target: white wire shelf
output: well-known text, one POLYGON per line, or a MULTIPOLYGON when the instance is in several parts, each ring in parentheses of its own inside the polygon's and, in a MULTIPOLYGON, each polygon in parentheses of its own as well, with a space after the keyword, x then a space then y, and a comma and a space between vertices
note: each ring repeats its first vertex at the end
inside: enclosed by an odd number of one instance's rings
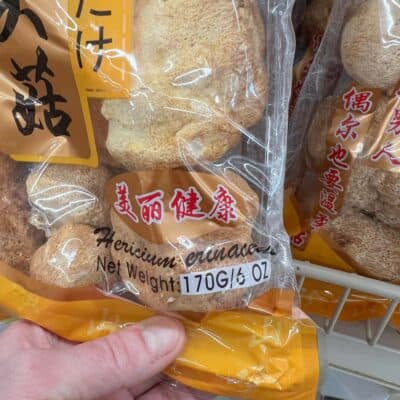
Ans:
POLYGON ((400 334, 389 325, 392 316, 400 302, 400 286, 384 282, 354 274, 314 265, 304 262, 296 262, 296 266, 300 289, 304 285, 305 279, 309 278, 343 287, 342 295, 331 318, 327 319, 317 317, 313 317, 316 322, 322 329, 326 335, 322 340, 326 345, 326 358, 329 368, 356 378, 360 378, 388 389, 393 393, 400 393, 400 334), (383 318, 364 322, 348 323, 338 321, 347 299, 354 290, 389 299, 390 304, 386 313, 383 318))

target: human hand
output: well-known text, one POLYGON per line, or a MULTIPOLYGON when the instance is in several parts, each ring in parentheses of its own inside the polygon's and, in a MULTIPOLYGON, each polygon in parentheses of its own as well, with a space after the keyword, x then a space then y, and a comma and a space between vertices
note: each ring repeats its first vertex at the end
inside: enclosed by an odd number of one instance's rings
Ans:
POLYGON ((173 362, 182 350, 185 342, 184 328, 176 321, 162 317, 157 317, 123 329, 102 339, 82 344, 73 344, 62 340, 41 328, 28 322, 17 322, 0 335, 0 398, 10 400, 153 400, 172 399, 189 400, 197 398, 187 392, 179 392, 160 382, 160 372, 173 362))

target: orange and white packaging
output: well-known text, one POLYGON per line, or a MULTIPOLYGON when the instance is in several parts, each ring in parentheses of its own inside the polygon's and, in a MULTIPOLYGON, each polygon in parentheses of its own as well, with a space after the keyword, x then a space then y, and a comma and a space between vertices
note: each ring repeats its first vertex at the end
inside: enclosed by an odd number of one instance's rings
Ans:
POLYGON ((290 21, 291 0, 215 0, 193 1, 123 0, 111 2, 104 0, 0 1, 0 163, 0 308, 3 313, 35 322, 66 339, 79 342, 91 340, 159 312, 182 319, 190 336, 185 352, 166 373, 185 385, 215 394, 254 399, 307 399, 315 397, 319 375, 317 332, 313 324, 296 311, 296 289, 288 236, 283 228, 282 196, 287 124, 287 112, 293 51, 290 21))

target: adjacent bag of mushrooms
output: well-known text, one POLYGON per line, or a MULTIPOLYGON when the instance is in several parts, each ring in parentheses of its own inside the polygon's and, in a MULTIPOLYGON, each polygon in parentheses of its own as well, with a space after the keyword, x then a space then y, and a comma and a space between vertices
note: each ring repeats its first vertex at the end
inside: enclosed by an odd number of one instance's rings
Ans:
POLYGON ((318 381, 317 330, 303 315, 295 313, 295 281, 289 242, 282 223, 282 192, 286 147, 287 113, 294 42, 290 24, 291 0, 117 0, 0 1, 0 95, 1 137, 0 309, 8 314, 29 319, 70 340, 83 341, 93 339, 158 312, 169 313, 183 320, 188 330, 189 344, 181 358, 166 373, 191 387, 213 393, 254 399, 311 398, 318 381))
POLYGON ((333 0, 296 0, 293 16, 293 23, 295 28, 297 40, 296 48, 295 63, 293 74, 293 78, 292 95, 289 110, 290 114, 293 112, 309 71, 318 51, 323 36, 326 29, 333 4, 333 0))
MULTIPOLYGON (((286 210, 286 224, 292 237, 292 247, 296 258, 360 274, 393 283, 400 283, 400 209, 399 192, 400 184, 400 74, 398 54, 400 26, 397 21, 400 15, 400 5, 394 0, 336 1, 329 27, 305 84, 290 125, 289 170, 286 210)), ((341 295, 341 288, 307 280, 302 294, 304 310, 329 316, 341 295)), ((388 300, 377 298, 360 293, 352 293, 342 315, 343 319, 353 320, 382 316, 387 309, 388 300)), ((400 319, 396 312, 394 322, 400 319)))

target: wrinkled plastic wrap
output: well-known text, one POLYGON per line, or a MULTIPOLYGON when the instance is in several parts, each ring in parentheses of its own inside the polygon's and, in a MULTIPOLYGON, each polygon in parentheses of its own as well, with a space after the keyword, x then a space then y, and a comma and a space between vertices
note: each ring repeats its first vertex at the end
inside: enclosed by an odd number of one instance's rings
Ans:
POLYGON ((294 44, 290 22, 292 1, 234 0, 191 1, 126 0, 119 2, 84 0, 28 1, 0 1, 0 74, 1 158, 0 305, 7 313, 31 320, 70 340, 89 340, 158 312, 168 312, 183 320, 190 334, 187 351, 168 374, 182 383, 207 392, 261 399, 267 392, 273 398, 299 398, 314 391, 318 375, 318 361, 306 372, 304 355, 316 360, 316 339, 314 326, 293 312, 296 299, 289 241, 282 222, 282 193, 286 146, 287 112, 294 44))
POLYGON ((292 96, 291 98, 289 112, 292 113, 294 109, 309 71, 318 51, 321 41, 326 29, 333 4, 333 0, 296 0, 292 18, 296 34, 296 47, 295 62, 293 74, 292 96))
MULTIPOLYGON (((89 110, 85 118, 91 118, 97 146, 98 167, 82 165, 70 155, 81 151, 81 145, 73 135, 85 135, 83 124, 80 132, 74 132, 74 115, 62 105, 70 103, 61 85, 57 88, 56 68, 51 69, 52 47, 46 55, 44 45, 36 49, 38 65, 21 65, 22 55, 14 57, 10 48, 9 72, 4 75, 12 90, 4 88, 2 112, 19 140, 36 140, 29 150, 37 156, 47 157, 43 162, 27 165, 2 156, 3 206, 7 208, 2 235, 7 235, 11 243, 3 240, 2 261, 29 274, 36 280, 65 288, 95 285, 107 293, 133 296, 145 304, 161 310, 178 311, 207 311, 245 307, 257 296, 273 288, 293 288, 293 274, 286 240, 281 223, 280 191, 285 144, 285 117, 267 119, 265 112, 267 106, 274 112, 284 108, 283 96, 288 80, 276 67, 283 67, 278 56, 267 50, 265 23, 267 6, 254 1, 232 2, 221 0, 202 4, 188 1, 159 2, 137 1, 133 2, 132 47, 130 54, 114 55, 120 50, 104 43, 101 51, 89 40, 87 46, 91 52, 98 50, 97 80, 107 80, 105 61, 109 56, 112 69, 115 64, 111 57, 128 59, 129 63, 124 73, 129 75, 112 94, 115 98, 90 97, 86 88, 89 110), (181 19, 178 11, 184 8, 187 16, 181 19)), ((4 47, 11 40, 17 41, 18 30, 10 34, 12 13, 5 10, 6 19, 4 47)), ((13 158, 29 160, 28 150, 5 145, 13 158)), ((50 24, 61 18, 63 9, 53 6, 50 24)), ((93 61, 81 48, 79 59, 70 61, 84 64, 93 61)), ((23 13, 19 18, 34 30, 40 29, 23 13)), ((38 6, 37 16, 50 11, 44 6, 38 6)), ((105 18, 113 18, 112 10, 103 10, 105 18)), ((96 163, 96 149, 92 149, 91 162, 96 163)), ((85 5, 80 1, 80 14, 84 15, 85 5)), ((99 88, 98 92, 106 95, 109 89, 99 88)), ((56 26, 53 35, 62 34, 56 26)))
MULTIPOLYGON (((394 283, 400 282, 399 246, 400 234, 398 220, 399 211, 398 190, 400 158, 399 148, 399 80, 397 52, 399 46, 397 32, 400 27, 396 22, 400 7, 395 1, 366 0, 362 1, 338 1, 317 57, 310 71, 290 124, 288 191, 286 201, 286 224, 292 237, 292 247, 297 258, 394 283)), ((303 289, 303 305, 307 311, 326 315, 332 312, 341 294, 341 288, 309 281, 303 289)), ((341 317, 348 320, 373 318, 383 316, 389 301, 360 293, 352 293, 341 317)), ((399 318, 396 312, 394 323, 399 318)))

